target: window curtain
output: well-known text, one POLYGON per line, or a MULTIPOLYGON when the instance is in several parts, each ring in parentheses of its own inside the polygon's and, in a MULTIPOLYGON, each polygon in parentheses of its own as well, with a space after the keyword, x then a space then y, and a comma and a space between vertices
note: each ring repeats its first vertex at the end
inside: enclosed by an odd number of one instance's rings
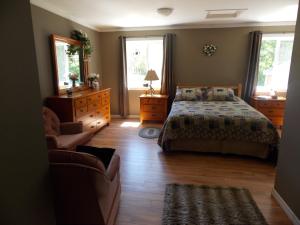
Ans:
POLYGON ((169 34, 164 35, 163 44, 163 64, 162 69, 161 88, 161 92, 159 93, 169 95, 168 104, 168 110, 170 110, 171 105, 175 96, 174 78, 173 69, 173 57, 174 39, 175 35, 173 34, 167 33, 169 34))
POLYGON ((120 115, 124 118, 126 118, 128 116, 129 112, 129 101, 128 92, 127 73, 127 68, 126 49, 126 37, 122 36, 120 37, 121 45, 121 69, 119 87, 119 103, 120 115))
POLYGON ((250 32, 249 36, 250 44, 249 56, 247 73, 246 75, 246 79, 244 85, 243 99, 247 102, 250 103, 251 95, 252 97, 255 93, 255 89, 257 84, 257 78, 259 62, 259 56, 261 44, 262 36, 262 32, 260 31, 253 31, 255 32, 250 32))

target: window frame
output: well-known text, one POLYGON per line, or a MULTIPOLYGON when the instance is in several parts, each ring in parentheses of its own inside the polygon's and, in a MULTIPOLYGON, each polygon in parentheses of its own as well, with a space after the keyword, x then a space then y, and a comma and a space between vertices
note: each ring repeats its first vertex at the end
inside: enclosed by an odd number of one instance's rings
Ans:
MULTIPOLYGON (((164 37, 163 35, 159 35, 157 36, 150 36, 132 37, 127 37, 126 40, 126 68, 128 68, 127 65, 127 41, 137 41, 154 40, 161 40, 162 42, 162 48, 164 45, 164 37)), ((145 87, 141 86, 143 87, 131 87, 127 89, 130 91, 142 91, 149 90, 149 87, 145 87)), ((160 87, 153 87, 155 91, 160 91, 161 89, 161 84, 160 87)), ((128 76, 128 71, 126 71, 127 73, 127 84, 129 83, 128 76)), ((163 67, 163 55, 162 56, 162 69, 163 67)), ((162 75, 161 73, 160 80, 158 81, 161 81, 162 75)), ((163 71, 159 72, 162 73, 162 72, 163 71)), ((164 54, 163 52, 161 53, 164 54)), ((157 70, 156 72, 158 73, 157 70)))
MULTIPOLYGON (((276 40, 276 42, 284 40, 290 40, 294 41, 294 39, 295 33, 291 32, 286 32, 288 33, 264 33, 262 37, 262 41, 265 40, 276 40)), ((270 93, 270 89, 269 91, 267 87, 263 88, 265 86, 258 86, 256 83, 255 90, 255 96, 262 95, 269 95, 270 93)), ((260 46, 259 53, 259 60, 257 70, 257 80, 259 79, 258 74, 259 76, 260 62, 260 54, 261 48, 260 46)), ((279 89, 275 91, 280 94, 284 94, 288 91, 287 90, 279 89)), ((273 66, 274 65, 276 61, 276 57, 278 57, 278 54, 276 54, 276 48, 275 51, 273 66)), ((277 46, 277 43, 276 44, 277 46)))

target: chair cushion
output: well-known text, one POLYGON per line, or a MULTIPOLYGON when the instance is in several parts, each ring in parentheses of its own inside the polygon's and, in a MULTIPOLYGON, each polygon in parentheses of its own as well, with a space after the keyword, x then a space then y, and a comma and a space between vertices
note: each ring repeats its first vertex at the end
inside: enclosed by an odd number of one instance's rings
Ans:
POLYGON ((71 163, 76 164, 80 164, 91 167, 97 169, 102 172, 105 172, 105 168, 102 162, 96 157, 90 154, 86 153, 77 152, 62 150, 52 150, 48 152, 49 160, 50 163, 62 163, 66 164, 71 163))
POLYGON ((61 149, 75 149, 76 146, 79 145, 83 144, 89 141, 91 138, 93 134, 93 133, 87 131, 81 133, 69 135, 63 135, 57 136, 58 148, 61 149))
POLYGON ((60 123, 59 119, 53 111, 46 107, 43 107, 43 116, 44 126, 45 134, 50 135, 56 135, 56 136, 60 134, 60 123))

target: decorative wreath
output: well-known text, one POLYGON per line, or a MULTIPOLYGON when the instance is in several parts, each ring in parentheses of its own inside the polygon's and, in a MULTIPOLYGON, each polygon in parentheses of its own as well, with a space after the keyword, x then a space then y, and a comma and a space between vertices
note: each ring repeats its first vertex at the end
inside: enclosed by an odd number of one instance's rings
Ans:
POLYGON ((211 44, 205 44, 203 47, 203 53, 207 56, 211 56, 216 52, 217 48, 215 45, 211 44))

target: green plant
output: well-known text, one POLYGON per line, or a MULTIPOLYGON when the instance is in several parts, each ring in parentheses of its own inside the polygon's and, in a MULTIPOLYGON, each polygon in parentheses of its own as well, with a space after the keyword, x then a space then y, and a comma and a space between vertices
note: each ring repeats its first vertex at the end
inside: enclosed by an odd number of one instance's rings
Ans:
MULTIPOLYGON (((84 57, 89 57, 91 54, 93 50, 91 43, 91 42, 88 37, 86 33, 78 30, 73 30, 71 34, 71 38, 72 38, 81 42, 82 47, 83 51, 84 57)), ((75 55, 75 54, 80 52, 80 47, 78 46, 73 45, 69 45, 67 52, 68 55, 70 56, 75 55)))

